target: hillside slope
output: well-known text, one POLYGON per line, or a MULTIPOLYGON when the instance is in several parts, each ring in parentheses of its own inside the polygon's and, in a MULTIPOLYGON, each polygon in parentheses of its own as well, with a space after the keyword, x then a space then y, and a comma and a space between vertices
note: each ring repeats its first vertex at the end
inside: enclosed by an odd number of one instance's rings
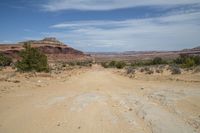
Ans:
POLYGON ((83 60, 87 58, 89 58, 89 56, 83 53, 83 52, 70 47, 59 41, 55 38, 45 38, 42 40, 33 40, 22 42, 20 42, 16 44, 0 44, 0 52, 13 58, 14 59, 19 59, 19 55, 17 54, 23 49, 23 44, 26 42, 30 43, 32 47, 34 47, 38 49, 42 52, 47 55, 47 56, 50 61, 69 60, 83 60))

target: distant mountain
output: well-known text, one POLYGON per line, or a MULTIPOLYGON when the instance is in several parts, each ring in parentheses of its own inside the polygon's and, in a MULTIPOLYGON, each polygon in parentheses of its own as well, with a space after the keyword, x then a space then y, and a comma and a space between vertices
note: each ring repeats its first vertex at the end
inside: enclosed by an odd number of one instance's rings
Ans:
POLYGON ((193 50, 200 50, 200 46, 193 48, 193 50))
POLYGON ((200 46, 197 46, 197 47, 186 49, 181 50, 183 51, 200 51, 200 46))
POLYGON ((161 57, 167 59, 173 59, 177 58, 180 54, 199 55, 200 55, 200 47, 196 47, 191 49, 186 49, 178 51, 134 51, 116 52, 91 52, 87 53, 90 54, 95 60, 100 61, 104 61, 121 60, 128 61, 141 60, 152 59, 156 57, 161 57))
POLYGON ((70 47, 59 41, 55 38, 51 38, 53 37, 49 38, 45 38, 41 40, 32 40, 16 43, 18 44, 0 44, 0 53, 2 53, 11 57, 14 59, 19 59, 19 55, 17 54, 21 51, 20 50, 24 49, 23 46, 24 43, 30 43, 32 47, 34 47, 38 49, 43 53, 47 55, 48 59, 52 61, 66 60, 83 59, 88 58, 89 56, 83 53, 83 52, 70 47))
POLYGON ((185 49, 177 51, 155 51, 157 50, 153 51, 132 51, 116 52, 87 52, 88 54, 95 55, 106 55, 110 56, 117 55, 141 55, 148 54, 146 55, 151 54, 161 54, 159 53, 163 54, 172 53, 176 53, 189 52, 200 51, 200 46, 197 47, 189 49, 185 49))

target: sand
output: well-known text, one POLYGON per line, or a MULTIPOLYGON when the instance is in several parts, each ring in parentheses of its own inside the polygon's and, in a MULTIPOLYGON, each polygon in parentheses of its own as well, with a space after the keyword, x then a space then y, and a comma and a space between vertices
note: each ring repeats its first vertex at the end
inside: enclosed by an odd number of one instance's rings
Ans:
POLYGON ((118 74, 109 69, 104 69, 98 66, 93 66, 92 68, 71 76, 70 77, 64 73, 60 76, 50 77, 46 76, 40 77, 40 76, 28 78, 15 78, 15 80, 19 80, 19 82, 9 81, 0 81, 0 133, 196 133, 200 132, 200 82, 191 82, 168 80, 159 80, 159 78, 145 79, 131 79, 118 74))

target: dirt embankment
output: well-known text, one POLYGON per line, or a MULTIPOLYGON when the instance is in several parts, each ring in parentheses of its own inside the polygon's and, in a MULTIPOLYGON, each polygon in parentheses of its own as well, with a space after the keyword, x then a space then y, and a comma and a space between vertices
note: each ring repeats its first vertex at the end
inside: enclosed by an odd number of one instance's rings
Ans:
POLYGON ((70 78, 66 72, 53 78, 49 77, 41 76, 34 77, 27 79, 18 78, 19 83, 4 81, 0 81, 0 89, 1 93, 0 98, 0 132, 5 133, 34 133, 38 132, 45 133, 62 133, 66 132, 71 133, 141 133, 195 133, 200 132, 200 83, 182 82, 173 81, 154 80, 131 79, 115 74, 112 70, 104 69, 98 66, 93 66, 93 68, 84 71, 77 74, 73 74, 70 78), (1 91, 6 88, 11 91, 1 91))

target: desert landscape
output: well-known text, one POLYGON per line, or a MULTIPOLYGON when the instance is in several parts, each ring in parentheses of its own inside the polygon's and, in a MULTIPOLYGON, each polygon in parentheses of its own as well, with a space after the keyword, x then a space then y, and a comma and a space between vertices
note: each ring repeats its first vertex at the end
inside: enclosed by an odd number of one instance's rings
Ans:
MULTIPOLYGON (((51 54, 49 57, 49 47, 60 47, 55 42, 55 40, 51 40, 52 44, 50 43, 40 44, 39 46, 45 46, 44 51, 48 51, 47 56, 50 60, 51 72, 21 72, 12 66, 8 66, 1 69, 0 74, 0 132, 5 133, 37 133, 65 133, 63 132, 74 133, 78 132, 85 133, 154 133, 196 133, 200 132, 200 75, 199 66, 188 69, 181 68, 181 73, 173 74, 169 64, 151 65, 134 67, 129 65, 119 69, 112 67, 105 68, 101 65, 102 59, 99 60, 92 55, 85 54, 81 52, 70 53, 70 57, 75 61, 80 61, 83 63, 77 63, 72 65, 72 60, 55 61, 53 57, 65 57, 69 51, 66 50, 63 55, 54 53, 55 49, 51 50, 51 54), (88 59, 93 59, 88 65, 88 59), (86 65, 82 62, 87 62, 86 65)), ((23 47, 12 49, 6 48, 3 44, 0 48, 5 55, 18 58, 16 53, 16 49, 23 49, 23 47)), ((38 43, 31 46, 38 48, 38 43)), ((147 57, 144 53, 142 57, 147 57)), ((120 54, 116 60, 119 60, 120 54)), ((115 60, 114 56, 112 59, 115 60)))
POLYGON ((0 118, 0 133, 200 133, 200 19, 200 0, 0 0, 0 118))

